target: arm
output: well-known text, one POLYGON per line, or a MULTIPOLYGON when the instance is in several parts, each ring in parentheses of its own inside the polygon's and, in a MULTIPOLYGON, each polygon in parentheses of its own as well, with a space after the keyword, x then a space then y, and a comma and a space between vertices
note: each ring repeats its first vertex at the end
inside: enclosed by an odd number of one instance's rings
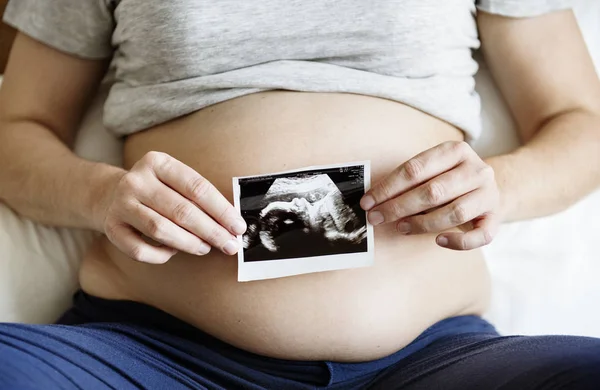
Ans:
POLYGON ((524 145, 512 153, 483 160, 465 143, 447 142, 430 149, 408 160, 368 191, 360 202, 372 224, 395 223, 398 232, 404 234, 438 233, 436 241, 440 246, 461 250, 473 249, 488 244, 492 239, 501 221, 537 217, 562 210, 600 185, 600 83, 571 12, 558 12, 541 17, 526 19, 513 19, 480 13, 478 18, 485 56, 495 79, 510 107, 518 125, 524 145), (458 227, 463 231, 448 230, 458 227))
POLYGON ((103 191, 105 179, 114 175, 122 175, 121 169, 103 164, 90 162, 77 157, 68 147, 72 142, 79 122, 87 104, 103 75, 106 64, 101 61, 79 59, 50 48, 20 33, 15 42, 0 91, 0 180, 0 199, 19 213, 34 220, 52 225, 87 228, 102 229, 94 215, 98 199, 103 191))
POLYGON ((504 96, 516 121, 523 146, 510 154, 489 158, 486 162, 493 167, 501 195, 501 212, 506 220, 517 220, 542 216, 561 211, 600 186, 600 83, 572 12, 562 11, 535 18, 521 19, 507 18, 480 12, 477 17, 485 59, 499 88, 504 96))
POLYGON ((21 214, 50 225, 90 228, 103 232, 116 247, 133 259, 150 263, 165 263, 179 250, 192 254, 205 255, 213 246, 232 256, 238 249, 237 239, 231 234, 242 234, 247 226, 237 211, 215 187, 191 168, 164 153, 150 152, 128 171, 116 167, 84 160, 73 154, 69 147, 88 101, 104 73, 105 63, 81 59, 59 52, 19 33, 14 45, 0 94, 0 199, 21 214), (144 236, 153 240, 157 245, 145 241, 144 236))

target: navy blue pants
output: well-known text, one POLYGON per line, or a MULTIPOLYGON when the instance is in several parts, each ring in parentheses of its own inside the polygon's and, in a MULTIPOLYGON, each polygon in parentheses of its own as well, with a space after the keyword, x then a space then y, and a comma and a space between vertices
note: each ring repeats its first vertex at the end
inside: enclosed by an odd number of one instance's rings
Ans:
POLYGON ((228 345, 157 309, 133 302, 103 300, 79 292, 75 297, 74 307, 66 313, 56 325, 0 324, 0 390, 107 389, 165 389, 169 390, 188 389, 386 389, 426 390, 561 389, 600 389, 600 339, 562 336, 526 337, 501 337, 490 324, 475 315, 445 319, 429 328, 407 347, 382 359, 360 363, 340 363, 324 361, 288 361, 258 356, 228 345))

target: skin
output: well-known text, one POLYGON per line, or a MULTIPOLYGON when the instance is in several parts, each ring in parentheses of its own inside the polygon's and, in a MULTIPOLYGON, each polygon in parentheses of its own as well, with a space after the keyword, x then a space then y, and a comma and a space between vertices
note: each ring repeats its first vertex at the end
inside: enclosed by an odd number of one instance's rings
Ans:
POLYGON ((456 250, 473 249, 490 243, 503 220, 515 220, 543 216, 562 210, 598 186, 600 182, 600 85, 575 21, 570 12, 565 11, 531 19, 502 18, 484 13, 478 15, 478 24, 486 61, 515 118, 524 145, 509 155, 495 157, 483 162, 466 143, 449 142, 441 144, 410 159, 373 187, 361 201, 361 206, 369 211, 368 218, 373 224, 395 223, 397 231, 402 234, 438 233, 453 227, 463 227, 463 232, 439 234, 436 240, 439 245, 456 250))
MULTIPOLYGON (((454 249, 469 249, 489 243, 501 220, 515 220, 545 215, 562 210, 599 186, 600 178, 600 84, 572 13, 565 11, 530 19, 513 19, 479 13, 478 22, 486 60, 516 119, 524 145, 512 153, 483 161, 464 143, 444 143, 413 158, 394 170, 368 194, 375 203, 363 198, 363 206, 370 210, 369 218, 377 220, 380 212, 384 223, 393 223, 406 234, 418 234, 473 222, 466 232, 438 235, 438 244, 454 249)), ((135 260, 152 263, 164 263, 178 251, 196 254, 207 253, 207 244, 230 255, 238 250, 229 246, 233 234, 242 231, 238 215, 217 190, 197 173, 167 155, 152 153, 145 156, 129 171, 103 164, 86 161, 75 156, 70 149, 80 119, 106 68, 106 63, 66 55, 19 34, 14 45, 0 94, 0 166, 0 199, 24 216, 50 225, 90 228, 106 234, 117 247, 135 260), (164 199, 169 206, 162 208, 151 199, 164 199), (140 232, 162 245, 147 244, 140 232)))
POLYGON ((395 222, 397 231, 401 234, 437 233, 461 226, 466 231, 441 234, 436 239, 438 245, 454 249, 468 250, 477 248, 490 243, 500 223, 498 212, 499 204, 499 190, 494 178, 493 169, 487 164, 464 142, 446 142, 419 154, 398 167, 388 176, 376 184, 361 200, 361 205, 365 210, 369 210, 368 219, 374 225, 395 222), (470 226, 464 225, 470 222, 470 226))
POLYGON ((142 262, 155 263, 164 263, 178 251, 202 256, 208 253, 212 247, 221 248, 225 254, 233 255, 239 250, 234 234, 243 234, 246 229, 246 223, 223 195, 207 180, 191 168, 166 154, 157 152, 150 152, 123 175, 116 187, 113 198, 104 214, 103 226, 107 236, 117 247, 130 257, 142 262), (142 240, 139 232, 162 245, 153 245, 142 240))

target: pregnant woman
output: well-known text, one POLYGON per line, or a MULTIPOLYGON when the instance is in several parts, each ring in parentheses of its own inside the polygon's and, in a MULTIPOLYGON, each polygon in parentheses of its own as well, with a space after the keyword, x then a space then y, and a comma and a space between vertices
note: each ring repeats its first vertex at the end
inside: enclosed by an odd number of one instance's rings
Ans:
POLYGON ((4 20, 19 29, 0 94, 0 199, 19 213, 46 224, 94 229, 103 234, 83 259, 74 306, 54 325, 0 324, 0 389, 313 389, 596 389, 600 380, 600 340, 577 337, 502 337, 482 317, 490 296, 489 278, 479 248, 491 241, 500 222, 542 216, 564 209, 600 185, 600 84, 571 11, 566 1, 454 0, 333 0, 311 1, 273 0, 12 0, 4 20), (312 166, 370 159, 374 186, 360 201, 375 232, 375 266, 246 283, 236 282, 238 244, 234 237, 245 232, 247 225, 232 206, 231 178, 312 166), (466 142, 480 136, 479 102, 472 79, 478 67, 471 54, 481 43, 484 56, 518 123, 524 146, 511 153, 482 161, 466 142), (81 116, 108 68, 116 75, 103 111, 106 126, 125 141, 124 168, 81 160, 70 150, 81 116))

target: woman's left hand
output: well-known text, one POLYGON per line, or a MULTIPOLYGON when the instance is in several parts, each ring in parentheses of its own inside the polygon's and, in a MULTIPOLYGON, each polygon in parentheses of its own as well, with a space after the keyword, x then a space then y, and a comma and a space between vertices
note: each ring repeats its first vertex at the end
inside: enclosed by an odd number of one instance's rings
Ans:
POLYGON ((485 163, 467 143, 451 141, 440 144, 417 155, 398 167, 393 172, 370 189, 361 200, 361 207, 368 211, 368 220, 374 225, 385 223, 395 223, 397 232, 404 234, 439 233, 455 227, 460 227, 463 232, 448 232, 438 235, 436 239, 437 244, 447 248, 459 250, 469 250, 489 244, 496 232, 501 221, 499 213, 499 192, 492 167, 485 163))

